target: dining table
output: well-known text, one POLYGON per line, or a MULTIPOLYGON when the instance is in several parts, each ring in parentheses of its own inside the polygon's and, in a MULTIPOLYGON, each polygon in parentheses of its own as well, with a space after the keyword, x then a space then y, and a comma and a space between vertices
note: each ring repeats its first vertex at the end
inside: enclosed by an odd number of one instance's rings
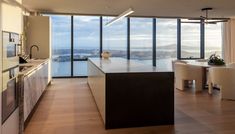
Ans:
POLYGON ((200 62, 193 60, 189 60, 191 61, 187 61, 187 64, 191 65, 200 66, 206 68, 212 67, 212 65, 209 65, 208 62, 200 62))

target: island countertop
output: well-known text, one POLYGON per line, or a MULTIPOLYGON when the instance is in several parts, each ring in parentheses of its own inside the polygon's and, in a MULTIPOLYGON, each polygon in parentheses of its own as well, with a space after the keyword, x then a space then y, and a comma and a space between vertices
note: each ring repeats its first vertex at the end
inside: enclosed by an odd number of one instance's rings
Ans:
POLYGON ((89 60, 96 66, 104 73, 137 73, 146 72, 144 73, 151 72, 172 72, 172 69, 160 68, 149 65, 144 64, 133 60, 130 60, 122 58, 111 58, 107 59, 97 58, 90 58, 87 60, 89 60))

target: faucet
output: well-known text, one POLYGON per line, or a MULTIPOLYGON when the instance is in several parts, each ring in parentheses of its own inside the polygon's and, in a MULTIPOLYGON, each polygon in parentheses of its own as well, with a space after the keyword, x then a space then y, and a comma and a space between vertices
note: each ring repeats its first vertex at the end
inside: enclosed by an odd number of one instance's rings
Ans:
POLYGON ((29 55, 31 60, 32 56, 32 48, 35 47, 37 48, 37 51, 39 51, 39 47, 36 45, 32 45, 30 48, 30 54, 29 55))

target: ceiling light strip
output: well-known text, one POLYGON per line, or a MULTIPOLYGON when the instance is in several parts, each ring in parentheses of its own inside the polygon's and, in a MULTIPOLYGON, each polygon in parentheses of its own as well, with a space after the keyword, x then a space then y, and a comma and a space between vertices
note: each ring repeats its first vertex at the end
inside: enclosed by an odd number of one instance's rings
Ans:
POLYGON ((105 24, 107 26, 109 26, 114 23, 129 15, 133 13, 134 11, 133 12, 132 8, 130 8, 118 16, 114 18, 110 21, 105 24))

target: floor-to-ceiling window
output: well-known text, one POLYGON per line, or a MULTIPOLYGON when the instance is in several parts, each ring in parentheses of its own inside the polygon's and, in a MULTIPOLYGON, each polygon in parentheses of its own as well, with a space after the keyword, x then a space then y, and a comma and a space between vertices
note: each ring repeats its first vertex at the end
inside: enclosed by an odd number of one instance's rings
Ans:
POLYGON ((112 57, 118 57, 127 58, 127 19, 125 18, 119 21, 107 26, 107 22, 108 22, 114 18, 115 17, 111 17, 105 16, 103 18, 103 51, 107 51, 111 52, 112 57))
POLYGON ((172 60, 178 59, 177 58, 177 19, 162 19, 158 18, 157 20, 156 18, 156 66, 159 68, 171 68, 172 60))
POLYGON ((146 64, 152 65, 152 51, 153 33, 153 19, 151 18, 130 18, 130 59, 136 60, 146 64))
POLYGON ((145 63, 143 64, 155 65, 155 60, 157 68, 164 68, 171 67, 171 61, 177 57, 184 59, 188 59, 203 58, 205 52, 205 58, 208 58, 211 54, 215 53, 218 55, 222 55, 222 32, 221 23, 213 24, 207 24, 201 25, 200 21, 195 22, 191 20, 183 19, 177 21, 177 19, 155 18, 157 19, 150 18, 132 17, 128 19, 124 18, 108 26, 105 24, 114 18, 112 17, 89 16, 53 15, 47 15, 51 16, 52 26, 52 70, 53 77, 64 77, 87 76, 87 58, 92 57, 99 57, 101 51, 109 51, 113 55, 110 57, 118 57, 127 58, 130 53, 130 59, 145 63))
POLYGON ((200 23, 190 23, 190 20, 185 19, 182 19, 181 28, 181 58, 189 58, 187 59, 194 58, 201 58, 201 27, 200 23), (186 22, 188 23, 185 23, 186 22))
POLYGON ((52 76, 55 77, 62 77, 71 76, 71 16, 56 15, 52 15, 51 17, 52 29, 51 27, 52 33, 52 76))
POLYGON ((100 17, 96 16, 74 16, 73 26, 74 24, 73 33, 74 33, 73 38, 73 76, 87 76, 87 58, 92 57, 99 57, 100 50, 100 17))
POLYGON ((205 24, 205 58, 209 58, 211 56, 209 55, 215 54, 221 56, 222 56, 222 23, 218 23, 214 24, 205 24))

